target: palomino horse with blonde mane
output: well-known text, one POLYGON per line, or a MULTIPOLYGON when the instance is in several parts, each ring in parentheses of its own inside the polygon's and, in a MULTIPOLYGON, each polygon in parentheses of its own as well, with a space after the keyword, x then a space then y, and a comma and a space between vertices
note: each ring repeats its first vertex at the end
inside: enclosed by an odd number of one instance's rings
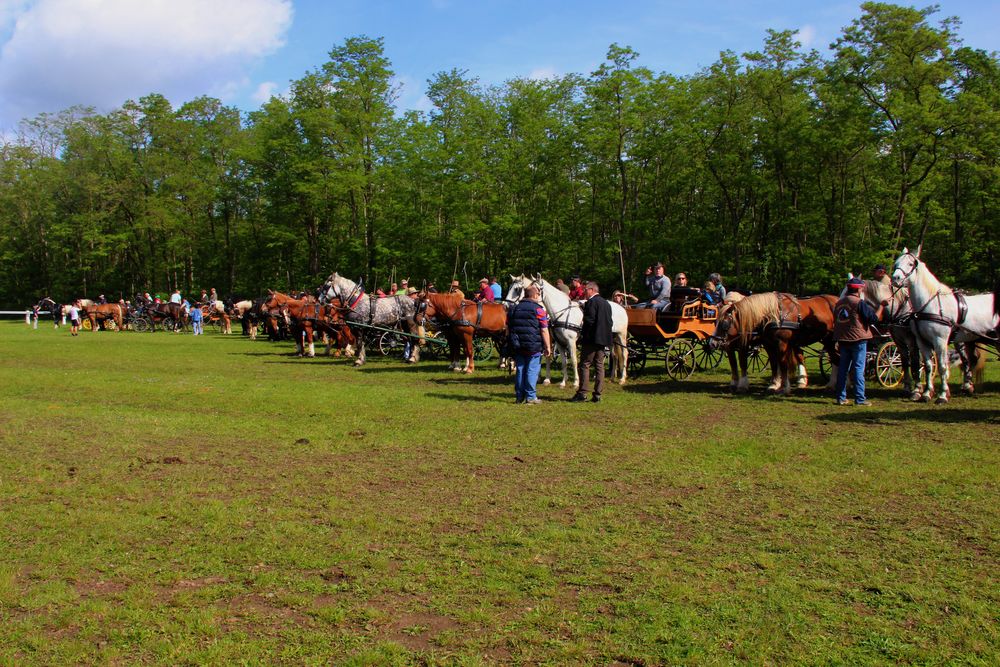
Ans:
POLYGON ((767 292, 752 295, 732 304, 732 308, 718 319, 715 338, 722 340, 725 345, 748 346, 755 334, 767 352, 772 370, 772 379, 767 391, 779 392, 786 395, 790 393, 790 370, 797 366, 799 375, 798 386, 802 389, 809 384, 802 356, 801 348, 821 341, 832 362, 831 380, 836 376, 836 364, 840 361, 831 336, 834 322, 833 308, 837 301, 835 295, 823 295, 799 299, 787 293, 767 292))
POLYGON ((200 307, 203 313, 204 321, 208 322, 213 315, 221 320, 222 324, 221 329, 221 333, 228 334, 232 333, 230 316, 225 305, 222 301, 217 300, 213 302, 203 303, 200 307))
POLYGON ((451 352, 451 369, 471 374, 475 368, 473 337, 477 335, 493 338, 499 350, 503 348, 503 340, 506 335, 506 308, 501 304, 490 302, 478 302, 467 300, 458 294, 421 292, 416 300, 417 318, 422 330, 425 320, 432 320, 444 334, 451 352), (461 366, 461 355, 464 351, 465 365, 461 366))
MULTIPOLYGON (((540 274, 533 277, 523 275, 511 276, 512 284, 505 299, 509 303, 517 303, 523 298, 524 290, 533 285, 539 289, 540 297, 549 317, 549 328, 553 343, 562 358, 562 380, 559 387, 566 387, 568 377, 567 364, 572 372, 574 388, 578 389, 580 383, 578 365, 577 340, 582 330, 583 310, 579 302, 573 301, 563 292, 542 278, 540 274)), ((619 384, 625 384, 627 377, 627 363, 628 353, 627 340, 628 318, 626 311, 620 304, 610 301, 612 316, 612 328, 613 342, 611 352, 615 376, 619 384)), ((543 385, 551 384, 551 357, 546 357, 545 362, 546 373, 543 385)))
MULTIPOLYGON (((409 296, 401 295, 382 298, 366 295, 362 286, 334 272, 319 290, 320 300, 325 303, 338 302, 347 323, 370 327, 393 329, 403 326, 413 335, 423 338, 423 327, 418 325, 415 318, 417 308, 416 301, 409 296)), ((358 347, 355 365, 360 366, 366 362, 366 336, 357 336, 358 347)), ((409 361, 415 364, 419 359, 419 346, 415 345, 409 361)))
POLYGON ((984 340, 997 344, 996 332, 998 322, 993 295, 988 293, 970 296, 955 291, 939 281, 920 258, 921 246, 914 253, 905 248, 894 264, 892 275, 893 286, 909 288, 909 301, 913 314, 910 326, 916 336, 922 360, 924 377, 923 392, 917 400, 930 401, 934 392, 933 382, 935 370, 931 360, 935 360, 942 380, 937 403, 946 403, 950 397, 948 382, 950 376, 948 345, 950 340, 965 346, 967 358, 964 374, 963 389, 969 393, 974 392, 973 369, 977 364, 979 353, 976 347, 977 342, 984 340))
POLYGON ((334 343, 350 357, 353 353, 354 337, 338 309, 332 306, 318 303, 315 299, 294 299, 288 295, 269 290, 269 297, 264 305, 269 310, 278 309, 285 314, 290 330, 295 341, 298 356, 315 357, 315 333, 321 333, 326 335, 326 356, 330 355, 331 348, 334 343), (304 349, 308 343, 308 352, 304 349))
POLYGON ((124 317, 126 310, 124 306, 118 303, 107 303, 103 304, 93 304, 82 307, 82 315, 90 321, 92 331, 95 332, 99 329, 98 323, 104 323, 106 328, 108 328, 108 322, 113 322, 119 332, 123 330, 124 317))

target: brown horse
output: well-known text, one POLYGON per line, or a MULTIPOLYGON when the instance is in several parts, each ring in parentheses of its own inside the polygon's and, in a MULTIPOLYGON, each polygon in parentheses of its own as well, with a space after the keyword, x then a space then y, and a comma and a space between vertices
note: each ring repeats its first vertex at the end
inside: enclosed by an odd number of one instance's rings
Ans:
POLYGON ((315 298, 305 299, 294 299, 285 294, 269 290, 269 297, 264 305, 268 310, 279 309, 286 317, 291 331, 296 341, 297 352, 301 356, 315 357, 315 333, 321 333, 325 335, 327 343, 326 355, 329 356, 332 344, 336 341, 338 350, 344 350, 348 357, 352 355, 355 342, 353 334, 336 307, 319 304, 315 298), (303 337, 308 344, 308 354, 306 355, 303 337))
POLYGON ((92 331, 97 332, 99 323, 104 323, 105 328, 108 328, 109 323, 113 323, 119 332, 123 330, 123 324, 125 309, 123 306, 117 303, 110 303, 106 304, 95 304, 84 306, 81 313, 90 321, 92 331))
POLYGON ((804 389, 808 381, 803 361, 802 348, 821 341, 831 360, 831 380, 836 374, 836 365, 839 360, 832 337, 834 318, 833 309, 839 297, 832 295, 823 295, 799 299, 788 293, 769 292, 753 295, 733 304, 732 309, 720 317, 716 334, 731 347, 748 346, 755 335, 767 352, 772 370, 772 379, 767 391, 789 394, 791 369, 797 366, 799 374, 798 386, 804 389))
POLYGON ((199 306, 202 311, 203 317, 203 321, 207 323, 213 321, 221 321, 221 334, 231 334, 231 318, 225 306, 222 301, 216 301, 214 302, 204 303, 199 306))
POLYGON ((160 323, 169 318, 173 321, 173 331, 176 331, 187 326, 189 316, 180 303, 168 303, 150 304, 147 309, 147 314, 151 319, 154 324, 154 331, 156 323, 160 323))
POLYGON ((428 319, 434 320, 438 326, 444 333, 451 350, 452 370, 470 373, 474 372, 474 357, 473 336, 478 335, 486 335, 497 341, 506 335, 506 310, 501 304, 467 301, 459 294, 422 293, 418 296, 417 319, 421 324, 428 319), (464 369, 460 365, 460 353, 464 351, 466 361, 464 369))

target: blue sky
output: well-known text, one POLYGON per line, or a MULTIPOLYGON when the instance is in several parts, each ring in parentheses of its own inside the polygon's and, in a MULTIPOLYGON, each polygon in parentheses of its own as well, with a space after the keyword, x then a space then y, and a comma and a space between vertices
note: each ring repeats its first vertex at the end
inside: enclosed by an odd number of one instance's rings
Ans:
MULTIPOLYGON (((739 53, 760 48, 767 28, 799 30, 803 44, 823 51, 860 12, 858 2, 726 0, 700 2, 683 0, 572 0, 153 0, 0 0, 0 131, 10 132, 20 119, 82 103, 105 111, 153 91, 165 94, 175 106, 200 95, 210 95, 248 111, 259 107, 268 94, 286 91, 289 81, 324 63, 330 49, 352 35, 382 36, 400 88, 399 107, 426 109, 425 82, 437 72, 460 68, 487 85, 515 77, 537 77, 590 72, 602 61, 610 43, 630 46, 640 53, 639 63, 658 72, 689 74, 715 61, 723 49, 739 53)), ((968 46, 1000 51, 1000 1, 940 0, 939 17, 956 14, 964 22, 959 34, 968 46)))

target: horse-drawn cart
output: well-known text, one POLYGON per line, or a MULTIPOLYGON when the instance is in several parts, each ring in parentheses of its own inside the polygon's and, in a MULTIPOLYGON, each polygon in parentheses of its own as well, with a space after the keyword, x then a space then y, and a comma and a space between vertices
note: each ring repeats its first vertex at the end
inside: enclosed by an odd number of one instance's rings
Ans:
POLYGON ((662 359, 668 374, 674 380, 688 379, 697 369, 706 370, 717 368, 723 357, 722 351, 710 349, 709 341, 714 332, 719 307, 702 300, 700 290, 690 288, 675 288, 672 293, 671 308, 665 312, 650 308, 628 308, 629 366, 631 372, 636 373, 644 369, 647 361, 662 359))

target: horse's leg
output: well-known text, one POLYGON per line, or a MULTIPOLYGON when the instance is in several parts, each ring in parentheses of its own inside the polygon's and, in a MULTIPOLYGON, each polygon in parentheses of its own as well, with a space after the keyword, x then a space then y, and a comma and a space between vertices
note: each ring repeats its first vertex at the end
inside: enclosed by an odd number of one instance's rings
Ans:
POLYGON ((749 363, 749 349, 746 345, 741 345, 738 351, 739 369, 740 377, 736 386, 736 393, 749 393, 750 387, 748 371, 749 363))
POLYGON ((942 404, 947 403, 950 399, 949 378, 950 380, 950 355, 946 337, 945 336, 943 344, 939 338, 935 346, 938 365, 938 372, 941 384, 941 390, 935 403, 942 404))
POLYGON ((797 366, 798 379, 796 384, 798 388, 803 389, 808 387, 808 374, 804 362, 804 355, 801 349, 796 349, 795 354, 795 359, 797 366))
POLYGON ((795 346, 789 341, 784 341, 785 349, 784 354, 782 357, 782 374, 781 393, 786 396, 791 394, 791 387, 790 380, 792 369, 796 366, 797 358, 797 351, 795 346))
POLYGON ((304 326, 306 334, 308 340, 309 348, 308 356, 311 358, 315 358, 315 331, 313 325, 308 322, 304 326))
POLYGON ((768 359, 772 374, 771 381, 767 388, 768 392, 775 392, 779 390, 781 386, 781 378, 780 374, 781 368, 781 353, 779 340, 775 339, 765 343, 765 349, 768 355, 768 359))
MULTIPOLYGON (((573 379, 573 386, 575 390, 578 390, 580 385, 579 364, 578 353, 576 342, 576 336, 572 336, 567 338, 567 345, 569 353, 568 360, 571 366, 573 379)), ((562 386, 565 386, 565 373, 564 378, 562 386)))
POLYGON ((968 395, 974 395, 975 383, 974 375, 977 371, 981 356, 979 353, 975 341, 961 344, 960 347, 964 353, 963 378, 962 390, 968 395))
POLYGON ((466 359, 466 364, 464 370, 465 374, 470 374, 474 372, 475 364, 474 355, 474 342, 473 344, 474 331, 470 331, 469 333, 463 335, 464 337, 464 347, 466 359))
POLYGON ((618 355, 618 359, 617 363, 620 370, 620 374, 619 384, 622 385, 626 384, 627 376, 627 368, 629 349, 628 351, 626 336, 618 333, 614 346, 615 348, 614 352, 618 355))
POLYGON ((735 348, 731 345, 727 345, 726 350, 726 354, 731 372, 731 379, 729 387, 732 392, 737 391, 739 380, 737 356, 735 348))
POLYGON ((361 335, 358 339, 357 356, 355 362, 354 366, 360 366, 364 364, 366 359, 366 335, 361 335))
POLYGON ((410 364, 419 362, 421 346, 426 342, 422 339, 425 337, 425 330, 424 325, 413 323, 410 331, 421 338, 417 339, 413 339, 411 347, 411 355, 409 359, 410 364))

